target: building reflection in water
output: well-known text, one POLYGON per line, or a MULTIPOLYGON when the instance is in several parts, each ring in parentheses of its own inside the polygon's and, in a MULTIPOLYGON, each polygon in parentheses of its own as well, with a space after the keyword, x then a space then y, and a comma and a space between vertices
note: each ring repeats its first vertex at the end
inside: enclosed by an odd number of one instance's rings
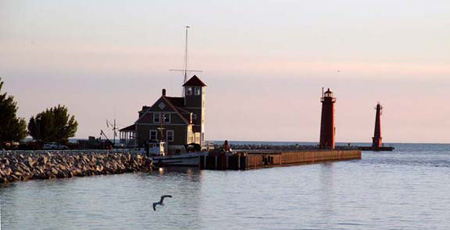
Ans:
POLYGON ((319 175, 320 179, 320 183, 321 203, 320 212, 322 216, 322 220, 325 222, 324 225, 330 227, 334 224, 330 222, 330 221, 334 215, 333 200, 333 192, 334 194, 333 185, 333 172, 334 162, 328 162, 320 164, 320 171, 319 175))

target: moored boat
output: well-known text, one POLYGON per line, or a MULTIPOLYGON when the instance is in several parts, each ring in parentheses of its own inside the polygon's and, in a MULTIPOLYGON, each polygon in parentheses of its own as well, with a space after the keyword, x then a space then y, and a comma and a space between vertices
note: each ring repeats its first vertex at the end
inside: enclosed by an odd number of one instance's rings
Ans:
POLYGON ((209 152, 203 151, 201 152, 190 152, 179 154, 170 155, 162 156, 154 156, 150 158, 153 160, 154 165, 159 166, 186 166, 199 167, 200 163, 200 157, 203 156, 207 156, 209 152))

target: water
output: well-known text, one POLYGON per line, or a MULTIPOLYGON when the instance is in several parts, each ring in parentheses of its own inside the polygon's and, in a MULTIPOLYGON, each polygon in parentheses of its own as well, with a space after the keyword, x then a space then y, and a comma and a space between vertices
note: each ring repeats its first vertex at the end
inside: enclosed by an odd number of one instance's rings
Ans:
POLYGON ((13 183, 0 190, 2 209, 1 218, 2 230, 7 229, 450 229, 450 145, 396 144, 396 151, 379 153, 363 152, 363 160, 243 171, 202 171, 187 168, 169 169, 148 174, 142 173, 13 183), (157 201, 162 194, 170 194, 174 197, 167 199, 166 205, 154 212, 150 204, 157 201))

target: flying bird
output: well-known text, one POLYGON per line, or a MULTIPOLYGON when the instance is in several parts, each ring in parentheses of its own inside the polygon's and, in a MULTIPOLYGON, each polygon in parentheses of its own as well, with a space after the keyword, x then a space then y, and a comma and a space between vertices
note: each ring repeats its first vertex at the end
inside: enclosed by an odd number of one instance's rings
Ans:
POLYGON ((153 210, 156 211, 156 206, 159 205, 164 206, 164 202, 163 204, 165 198, 172 198, 172 196, 170 195, 164 195, 162 196, 161 197, 161 198, 159 202, 157 202, 153 203, 153 210))

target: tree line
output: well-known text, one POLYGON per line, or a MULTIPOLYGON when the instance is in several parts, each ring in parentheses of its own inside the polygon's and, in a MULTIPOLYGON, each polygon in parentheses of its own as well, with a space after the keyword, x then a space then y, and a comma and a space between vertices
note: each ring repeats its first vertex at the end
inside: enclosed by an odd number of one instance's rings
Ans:
POLYGON ((47 109, 29 119, 28 126, 24 118, 17 117, 17 112, 18 108, 17 103, 12 96, 3 91, 4 83, 0 77, 0 144, 6 142, 17 142, 29 135, 40 144, 50 142, 67 143, 69 138, 75 136, 77 130, 78 124, 74 116, 69 114, 67 107, 60 105, 47 109))

